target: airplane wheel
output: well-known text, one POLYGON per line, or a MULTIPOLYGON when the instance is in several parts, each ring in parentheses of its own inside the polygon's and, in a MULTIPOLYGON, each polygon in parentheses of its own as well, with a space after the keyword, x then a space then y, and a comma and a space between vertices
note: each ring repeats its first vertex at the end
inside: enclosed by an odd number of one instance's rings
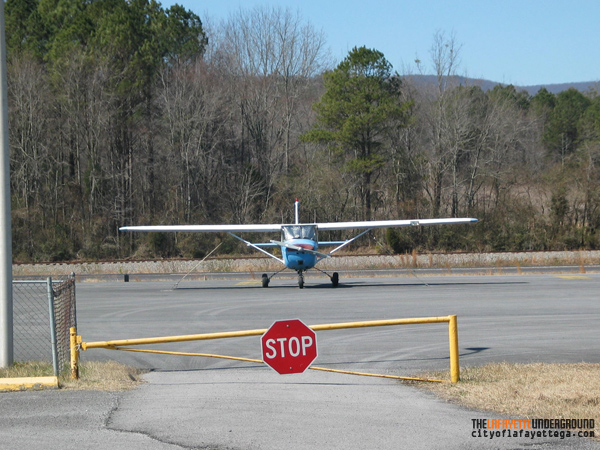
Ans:
POLYGON ((300 271, 298 274, 298 285, 300 289, 303 289, 304 285, 304 278, 302 273, 300 271))
POLYGON ((334 272, 331 278, 332 285, 333 287, 337 287, 339 283, 339 274, 336 272, 334 272))
POLYGON ((262 286, 263 288, 267 288, 269 284, 269 280, 270 281, 267 275, 268 274, 263 274, 262 277, 262 286))

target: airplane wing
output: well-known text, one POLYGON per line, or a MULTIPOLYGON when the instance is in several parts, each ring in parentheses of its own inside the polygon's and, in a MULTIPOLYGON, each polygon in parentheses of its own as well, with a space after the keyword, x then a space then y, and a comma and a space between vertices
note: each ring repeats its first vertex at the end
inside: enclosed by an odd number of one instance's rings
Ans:
POLYGON ((336 230, 372 228, 386 228, 411 226, 434 225, 461 224, 478 222, 478 219, 470 218, 441 218, 437 219, 425 219, 403 220, 364 221, 350 222, 316 223, 318 230, 336 230))
MULTIPOLYGON (((120 231, 151 232, 279 232, 284 224, 239 224, 237 225, 225 224, 219 225, 161 225, 139 226, 127 226, 119 228, 120 231)), ((442 218, 438 219, 391 220, 375 221, 340 222, 320 223, 316 223, 319 230, 335 230, 397 227, 431 225, 460 224, 477 222, 479 220, 472 218, 442 218)))
POLYGON ((139 226, 127 226, 118 228, 121 231, 150 232, 275 232, 281 230, 281 224, 246 224, 242 225, 161 225, 139 226))

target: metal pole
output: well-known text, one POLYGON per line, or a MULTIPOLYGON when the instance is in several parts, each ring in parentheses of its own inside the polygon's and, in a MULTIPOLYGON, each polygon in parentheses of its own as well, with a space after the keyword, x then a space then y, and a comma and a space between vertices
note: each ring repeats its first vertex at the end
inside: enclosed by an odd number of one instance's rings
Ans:
POLYGON ((456 384, 460 379, 459 349, 458 341, 458 337, 457 316, 452 314, 449 318, 449 342, 450 360, 451 382, 456 384))
MULTIPOLYGON (((94 348, 111 348, 125 346, 154 344, 219 339, 241 337, 255 336, 264 334, 268 329, 261 329, 211 333, 191 335, 186 335, 146 338, 128 339, 108 341, 86 342, 81 342, 81 349, 85 351, 94 348)), ((441 317, 433 317, 383 320, 355 322, 313 325, 308 325, 313 331, 320 331, 385 326, 451 322, 453 316, 443 316, 441 317)))
POLYGON ((71 372, 71 379, 79 379, 79 345, 76 327, 70 327, 70 350, 71 372))
POLYGON ((58 377, 59 375, 58 358, 58 354, 56 334, 56 323, 54 307, 54 294, 52 284, 52 279, 50 276, 47 280, 47 289, 49 309, 50 329, 51 337, 52 357, 53 361, 54 375, 58 377))
POLYGON ((0 0, 0 146, 0 235, 0 350, 0 367, 5 368, 13 364, 13 309, 12 286, 12 252, 10 178, 10 163, 8 129, 8 110, 6 64, 6 53, 4 7, 4 0, 0 0))

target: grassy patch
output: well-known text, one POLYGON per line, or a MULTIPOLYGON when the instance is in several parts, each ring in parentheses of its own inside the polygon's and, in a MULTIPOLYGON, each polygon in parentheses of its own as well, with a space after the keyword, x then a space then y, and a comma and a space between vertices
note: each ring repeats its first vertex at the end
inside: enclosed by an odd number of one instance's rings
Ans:
POLYGON ((72 380, 69 374, 60 380, 60 388, 79 390, 93 390, 116 391, 132 389, 143 382, 141 378, 144 372, 143 370, 124 365, 114 361, 103 362, 89 361, 79 365, 80 375, 80 380, 72 380))
MULTIPOLYGON (((80 363, 80 380, 74 380, 71 379, 69 370, 65 370, 59 378, 59 384, 61 389, 78 390, 92 390, 117 391, 131 389, 142 383, 141 377, 144 371, 124 365, 114 361, 102 362, 91 361, 80 363)), ((45 376, 53 376, 53 371, 52 364, 47 362, 41 362, 34 361, 30 362, 18 362, 8 368, 0 369, 0 378, 38 377, 45 376)))
POLYGON ((36 361, 30 361, 26 362, 17 362, 7 368, 0 368, 0 378, 10 378, 33 377, 42 377, 53 376, 53 368, 51 363, 36 361))
MULTIPOLYGON (((595 419, 595 435, 597 440, 600 434, 600 364, 549 364, 541 363, 527 364, 493 363, 481 367, 461 368, 461 382, 456 384, 446 383, 428 383, 419 385, 435 393, 446 400, 471 408, 512 416, 541 419, 567 418, 572 419, 595 419)), ((428 378, 450 379, 448 371, 426 374, 428 378)))

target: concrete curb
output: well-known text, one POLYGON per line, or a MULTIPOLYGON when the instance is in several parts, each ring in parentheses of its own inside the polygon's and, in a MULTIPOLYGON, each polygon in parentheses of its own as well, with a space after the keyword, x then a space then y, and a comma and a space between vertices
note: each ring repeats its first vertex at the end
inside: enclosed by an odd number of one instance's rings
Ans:
POLYGON ((13 391, 33 390, 52 389, 58 389, 58 378, 55 376, 50 376, 48 377, 34 377, 12 378, 0 378, 0 392, 13 391))

